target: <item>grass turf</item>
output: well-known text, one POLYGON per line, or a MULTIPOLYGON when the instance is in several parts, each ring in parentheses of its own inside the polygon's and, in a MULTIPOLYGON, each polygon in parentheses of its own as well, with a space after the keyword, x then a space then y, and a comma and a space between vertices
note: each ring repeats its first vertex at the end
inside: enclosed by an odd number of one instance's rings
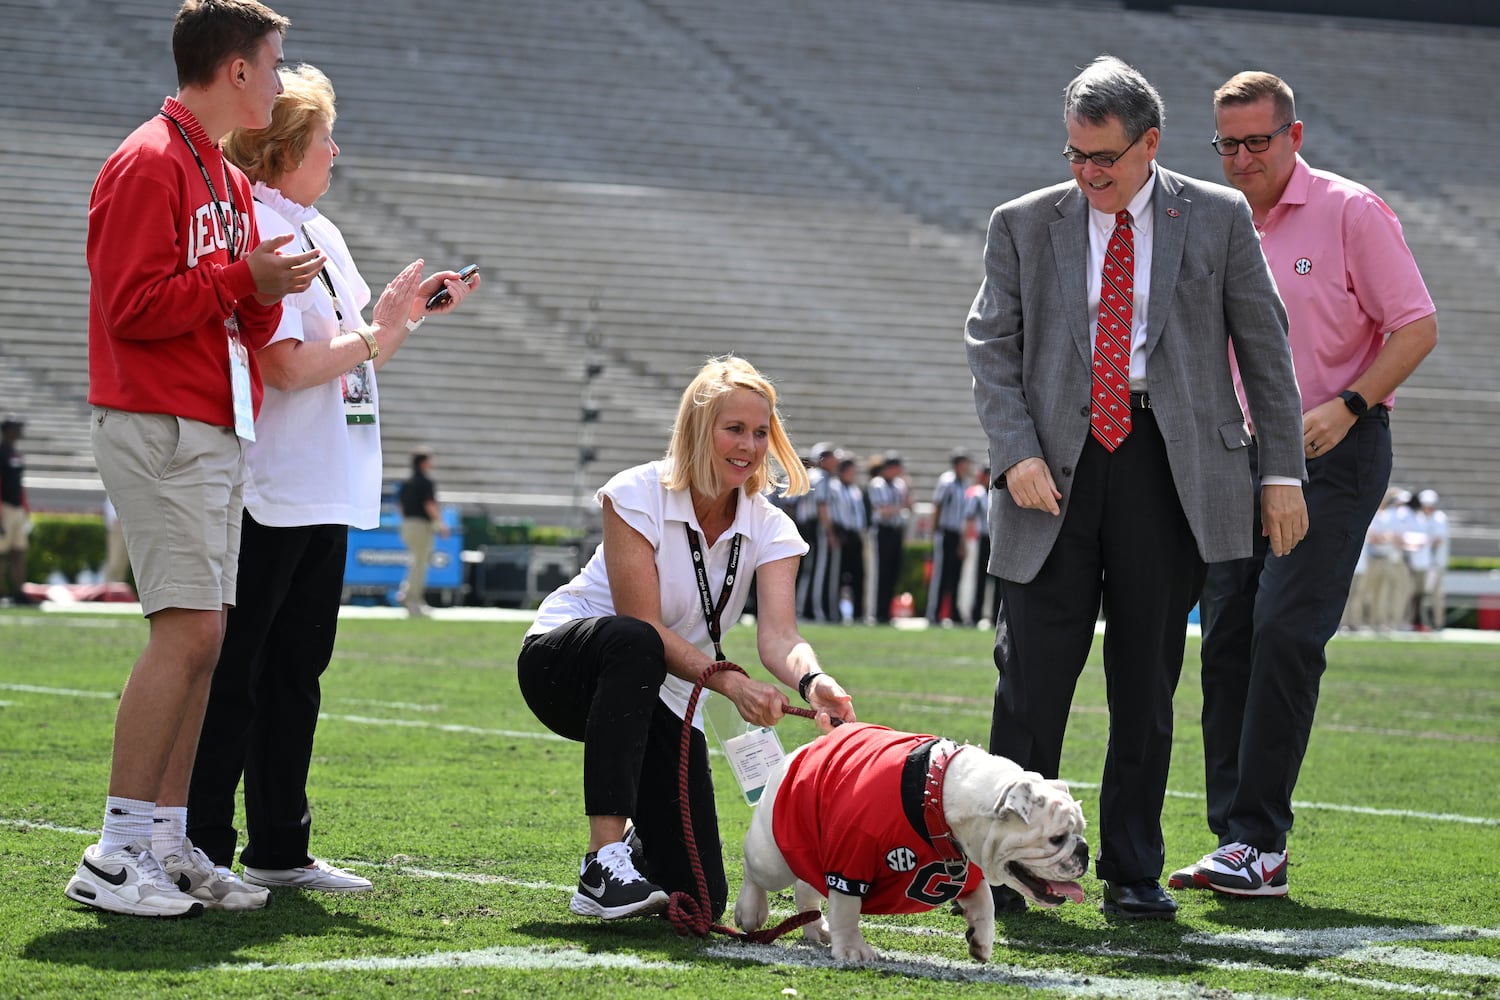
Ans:
MULTIPOLYGON (((1318 721, 1298 788, 1289 899, 1248 901, 1183 891, 1175 924, 1112 924, 1099 913, 1100 884, 1086 876, 1086 904, 1001 919, 991 965, 968 961, 959 918, 943 910, 913 917, 867 917, 862 928, 884 959, 871 968, 841 967, 794 935, 766 947, 680 937, 660 918, 602 924, 567 913, 586 834, 581 812, 581 747, 550 736, 530 714, 516 689, 514 659, 522 624, 346 619, 325 684, 323 712, 310 782, 316 853, 372 877, 376 890, 345 898, 278 890, 267 910, 164 923, 97 913, 66 901, 61 891, 100 820, 117 694, 147 635, 139 619, 0 612, 0 996, 111 996, 126 993, 214 997, 398 995, 612 997, 634 987, 708 998, 791 995, 856 997, 1085 996, 1500 996, 1500 802, 1500 656, 1495 645, 1340 638, 1332 644, 1318 721)), ((853 694, 862 720, 984 744, 994 677, 987 634, 969 631, 807 627, 823 663, 853 694)), ((1212 845, 1202 818, 1196 643, 1192 639, 1177 701, 1174 761, 1164 820, 1169 868, 1192 861, 1212 845)), ((1098 648, 1080 682, 1061 769, 1091 817, 1109 727, 1098 648)), ((733 893, 748 812, 721 760, 716 775, 733 893)), ((730 658, 753 664, 753 629, 738 627, 727 638, 730 658)), ((810 722, 789 717, 778 730, 788 750, 815 735, 810 722)), ((790 913, 789 892, 772 904, 790 913)))

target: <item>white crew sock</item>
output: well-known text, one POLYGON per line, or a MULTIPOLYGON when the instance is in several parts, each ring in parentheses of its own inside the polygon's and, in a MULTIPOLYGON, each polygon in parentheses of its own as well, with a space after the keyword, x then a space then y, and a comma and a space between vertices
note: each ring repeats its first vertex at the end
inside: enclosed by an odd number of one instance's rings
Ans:
POLYGON ((187 806, 170 807, 158 805, 154 808, 153 823, 151 833, 152 851, 159 861, 174 855, 182 856, 187 853, 185 849, 187 817, 187 806))
POLYGON ((107 796, 102 832, 99 843, 101 853, 109 853, 137 841, 150 841, 153 833, 154 803, 114 796, 107 796))

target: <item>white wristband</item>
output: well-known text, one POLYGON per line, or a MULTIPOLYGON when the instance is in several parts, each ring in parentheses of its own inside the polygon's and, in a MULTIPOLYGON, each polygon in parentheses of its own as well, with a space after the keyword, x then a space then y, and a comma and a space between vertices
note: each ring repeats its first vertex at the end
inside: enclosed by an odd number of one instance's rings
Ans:
POLYGON ((417 330, 426 321, 426 315, 414 321, 408 319, 405 324, 406 329, 409 333, 417 330))

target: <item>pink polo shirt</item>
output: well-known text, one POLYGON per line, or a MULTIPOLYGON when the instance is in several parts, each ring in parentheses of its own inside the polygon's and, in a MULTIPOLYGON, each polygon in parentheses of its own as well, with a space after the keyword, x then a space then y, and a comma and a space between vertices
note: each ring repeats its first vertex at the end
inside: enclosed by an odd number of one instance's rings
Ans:
MULTIPOLYGON (((1300 156, 1284 192, 1261 226, 1262 248, 1289 317, 1289 339, 1304 412, 1336 397, 1370 366, 1390 332, 1436 311, 1394 212, 1368 188, 1328 171, 1312 169, 1300 156)), ((1392 406, 1394 393, 1382 400, 1367 401, 1392 406)))

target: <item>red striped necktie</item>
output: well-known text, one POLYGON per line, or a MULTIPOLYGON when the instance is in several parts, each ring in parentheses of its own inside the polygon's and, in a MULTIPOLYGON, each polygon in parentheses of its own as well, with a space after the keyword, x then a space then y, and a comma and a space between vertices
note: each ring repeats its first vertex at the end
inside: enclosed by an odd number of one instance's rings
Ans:
POLYGON ((1093 380, 1090 424, 1093 436, 1109 451, 1114 451, 1131 431, 1129 374, 1132 333, 1134 250, 1130 213, 1122 210, 1116 214, 1116 224, 1108 244, 1103 269, 1093 359, 1093 380))

